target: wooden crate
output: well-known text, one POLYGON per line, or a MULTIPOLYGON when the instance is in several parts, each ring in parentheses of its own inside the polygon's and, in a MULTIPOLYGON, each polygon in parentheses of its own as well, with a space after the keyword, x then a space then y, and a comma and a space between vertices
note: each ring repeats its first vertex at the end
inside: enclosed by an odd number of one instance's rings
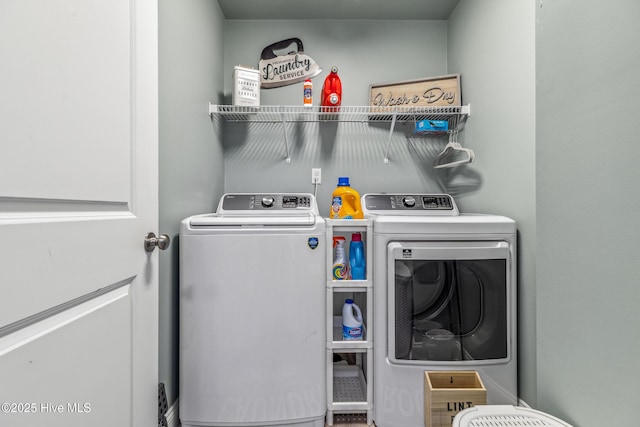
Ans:
POLYGON ((451 427, 453 419, 458 412, 472 406, 486 404, 486 390, 479 375, 476 371, 425 371, 424 393, 425 419, 425 427, 451 427))

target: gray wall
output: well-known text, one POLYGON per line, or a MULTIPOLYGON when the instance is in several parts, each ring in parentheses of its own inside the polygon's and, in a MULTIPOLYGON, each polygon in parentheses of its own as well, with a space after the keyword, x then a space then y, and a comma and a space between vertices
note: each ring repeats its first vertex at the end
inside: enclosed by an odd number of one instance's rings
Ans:
POLYGON ((535 2, 504 0, 462 0, 449 19, 448 56, 449 72, 461 73, 463 94, 471 105, 471 116, 461 137, 463 145, 474 150, 477 160, 464 168, 464 173, 455 179, 453 187, 462 186, 473 191, 461 192, 456 199, 463 211, 501 214, 514 218, 518 227, 519 391, 520 398, 532 406, 536 404, 536 306, 536 283, 535 162, 535 2))
MULTIPOLYGON (((446 141, 433 144, 419 138, 408 143, 402 126, 393 135, 389 164, 383 163, 390 124, 372 125, 368 123, 313 123, 289 124, 286 129, 291 146, 291 164, 286 164, 282 124, 277 123, 261 125, 228 124, 225 133, 225 191, 313 191, 311 183, 311 167, 322 167, 322 184, 318 189, 318 201, 322 214, 329 215, 330 196, 337 184, 337 176, 349 176, 353 187, 361 193, 384 191, 438 191, 441 187, 439 180, 448 175, 433 173, 432 160, 442 149, 446 141)), ((445 75, 447 71, 447 21, 333 21, 329 20, 261 21, 227 20, 225 34, 225 93, 230 94, 232 90, 232 74, 234 65, 243 64, 257 67, 261 51, 268 44, 291 37, 299 37, 304 44, 305 53, 312 57, 325 71, 313 80, 315 105, 319 105, 322 84, 332 65, 338 66, 343 86, 343 105, 368 105, 369 84, 445 75)), ((302 82, 294 85, 261 91, 261 103, 265 105, 302 105, 302 82)))
POLYGON ((173 241, 169 249, 160 254, 160 302, 159 381, 165 383, 169 405, 178 397, 178 276, 179 224, 182 219, 194 214, 213 211, 223 190, 223 167, 221 138, 215 130, 207 114, 209 102, 222 98, 223 40, 224 18, 216 1, 206 0, 159 0, 159 59, 160 177, 160 231, 170 236, 173 241))
POLYGON ((537 118, 536 171, 537 197, 537 364, 538 406, 582 427, 609 425, 627 426, 638 425, 638 363, 640 351, 639 315, 640 289, 640 263, 637 258, 640 248, 640 199, 638 195, 640 142, 637 132, 640 58, 640 3, 634 0, 596 1, 538 1, 536 35, 537 118))

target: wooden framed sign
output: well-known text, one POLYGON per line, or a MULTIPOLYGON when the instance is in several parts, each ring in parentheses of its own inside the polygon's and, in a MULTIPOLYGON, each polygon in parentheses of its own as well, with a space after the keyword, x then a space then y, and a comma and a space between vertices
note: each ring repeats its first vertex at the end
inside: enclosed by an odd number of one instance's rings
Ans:
POLYGON ((370 90, 369 107, 417 107, 440 106, 461 106, 460 74, 449 75, 431 78, 383 84, 371 84, 370 90))

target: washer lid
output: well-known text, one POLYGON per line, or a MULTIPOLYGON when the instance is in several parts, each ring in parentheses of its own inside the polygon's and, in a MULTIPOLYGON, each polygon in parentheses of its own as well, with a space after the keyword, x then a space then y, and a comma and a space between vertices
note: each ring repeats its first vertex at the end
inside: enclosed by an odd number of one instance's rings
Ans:
POLYGON ((480 427, 501 426, 505 427, 536 426, 563 427, 572 427, 571 425, 563 421, 548 414, 533 409, 508 405, 479 405, 464 410, 458 413, 453 420, 452 427, 480 427))
POLYGON ((190 218, 189 225, 193 227, 223 227, 227 226, 236 227, 253 227, 286 226, 314 226, 319 219, 316 215, 309 213, 294 216, 278 215, 259 216, 254 215, 213 214, 197 215, 190 218))

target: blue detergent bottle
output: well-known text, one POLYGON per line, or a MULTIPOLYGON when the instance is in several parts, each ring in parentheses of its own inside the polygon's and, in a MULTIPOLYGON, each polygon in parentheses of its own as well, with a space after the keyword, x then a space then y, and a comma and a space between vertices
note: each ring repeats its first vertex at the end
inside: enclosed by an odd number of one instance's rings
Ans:
POLYGON ((349 250, 349 259, 351 275, 351 280, 366 280, 366 260, 362 238, 360 233, 354 233, 353 232, 349 250))

